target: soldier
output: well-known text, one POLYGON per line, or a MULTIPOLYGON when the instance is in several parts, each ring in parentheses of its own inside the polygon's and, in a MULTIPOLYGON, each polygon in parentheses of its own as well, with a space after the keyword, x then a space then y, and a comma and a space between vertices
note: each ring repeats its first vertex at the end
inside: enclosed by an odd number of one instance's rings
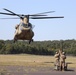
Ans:
POLYGON ((62 52, 60 56, 60 70, 64 70, 65 68, 65 61, 66 57, 65 52, 62 52))
POLYGON ((55 55, 54 54, 55 60, 54 66, 55 65, 56 66, 55 69, 58 70, 59 70, 60 62, 59 63, 60 56, 59 58, 60 55, 57 51, 55 55))

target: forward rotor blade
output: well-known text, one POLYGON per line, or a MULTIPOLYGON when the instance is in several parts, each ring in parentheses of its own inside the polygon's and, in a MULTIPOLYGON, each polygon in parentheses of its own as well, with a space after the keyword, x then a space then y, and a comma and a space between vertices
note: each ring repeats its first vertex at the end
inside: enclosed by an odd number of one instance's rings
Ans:
POLYGON ((17 15, 15 13, 7 9, 3 8, 5 10, 15 15, 17 15))
POLYGON ((47 11, 49 12, 44 12, 35 14, 35 15, 40 14, 52 13, 56 11, 47 11))
POLYGON ((5 10, 13 14, 14 15, 15 15, 21 18, 22 19, 24 18, 20 15, 13 12, 9 10, 4 8, 4 10, 5 10))
POLYGON ((13 15, 14 17, 14 14, 6 13, 0 12, 0 14, 9 15, 13 15))
MULTIPOLYGON (((26 15, 25 15, 21 14, 23 15, 17 14, 9 10, 4 8, 4 10, 5 10, 13 14, 14 15, 16 15, 20 17, 21 16, 28 16, 26 15)), ((47 16, 45 15, 27 15, 30 16, 47 16)))
POLYGON ((64 16, 59 16, 61 17, 31 17, 31 19, 49 19, 60 18, 64 18, 64 16))
POLYGON ((1 19, 21 19, 19 18, 0 18, 1 19))

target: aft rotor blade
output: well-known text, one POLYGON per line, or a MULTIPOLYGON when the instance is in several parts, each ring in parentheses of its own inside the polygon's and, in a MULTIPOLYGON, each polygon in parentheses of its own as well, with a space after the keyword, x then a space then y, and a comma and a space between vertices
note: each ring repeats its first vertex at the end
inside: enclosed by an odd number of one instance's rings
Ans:
POLYGON ((40 14, 52 13, 56 11, 47 11, 49 12, 44 12, 35 14, 35 15, 40 14))
POLYGON ((31 16, 46 16, 48 15, 43 15, 36 14, 32 15, 28 15, 31 16))
MULTIPOLYGON (((28 16, 26 15, 25 15, 21 14, 23 15, 19 14, 14 14, 6 13, 0 12, 0 14, 6 15, 10 15, 14 16, 18 15, 23 16, 28 16)), ((31 16, 48 16, 46 15, 28 15, 31 16)))
POLYGON ((60 18, 64 18, 64 16, 59 16, 61 17, 31 17, 31 19, 49 19, 60 18))
POLYGON ((31 15, 27 14, 29 15, 19 14, 21 16, 48 16, 46 15, 37 15, 39 14, 35 15, 31 15))

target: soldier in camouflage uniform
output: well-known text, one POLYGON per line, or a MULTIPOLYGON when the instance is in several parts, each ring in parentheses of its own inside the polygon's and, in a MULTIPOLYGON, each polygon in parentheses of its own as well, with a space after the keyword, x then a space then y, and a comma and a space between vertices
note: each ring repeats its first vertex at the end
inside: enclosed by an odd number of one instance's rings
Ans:
POLYGON ((55 59, 55 63, 54 63, 56 71, 57 70, 59 70, 60 63, 59 58, 60 60, 60 55, 57 51, 55 55, 54 54, 55 59))
POLYGON ((65 52, 62 52, 60 55, 60 70, 65 70, 65 61, 66 57, 65 52))

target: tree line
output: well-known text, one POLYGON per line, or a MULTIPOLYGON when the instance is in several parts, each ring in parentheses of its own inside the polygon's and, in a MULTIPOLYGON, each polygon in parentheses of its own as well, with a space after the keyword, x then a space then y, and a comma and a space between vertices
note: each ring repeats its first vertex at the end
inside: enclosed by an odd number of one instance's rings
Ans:
POLYGON ((15 43, 13 43, 13 40, 9 40, 3 41, 5 40, 0 40, 0 54, 22 54, 20 53, 25 54, 25 53, 28 54, 45 55, 54 55, 56 51, 59 51, 57 50, 61 49, 66 52, 67 55, 72 55, 76 56, 76 40, 72 39, 73 40, 56 40, 50 41, 52 40, 46 41, 34 41, 34 42, 30 44, 29 45, 27 41, 18 41, 15 43))

